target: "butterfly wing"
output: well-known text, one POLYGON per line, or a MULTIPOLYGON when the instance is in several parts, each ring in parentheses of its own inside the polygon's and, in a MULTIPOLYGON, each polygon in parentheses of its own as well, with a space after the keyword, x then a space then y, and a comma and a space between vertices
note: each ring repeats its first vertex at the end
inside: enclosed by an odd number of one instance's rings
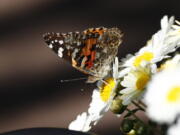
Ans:
POLYGON ((106 73, 110 70, 110 66, 113 60, 117 53, 118 47, 120 43, 121 39, 120 38, 121 36, 119 30, 116 28, 109 29, 105 28, 101 27, 103 28, 94 28, 88 29, 80 33, 81 32, 71 32, 66 34, 58 33, 48 33, 44 35, 44 39, 45 41, 48 45, 58 56, 67 60, 71 62, 72 66, 82 72, 90 75, 88 82, 93 82, 102 78, 108 74, 106 73), (118 36, 116 34, 115 38, 111 37, 113 34, 113 32, 117 34, 117 30, 118 32, 118 36), (111 40, 113 39, 114 41, 111 40))

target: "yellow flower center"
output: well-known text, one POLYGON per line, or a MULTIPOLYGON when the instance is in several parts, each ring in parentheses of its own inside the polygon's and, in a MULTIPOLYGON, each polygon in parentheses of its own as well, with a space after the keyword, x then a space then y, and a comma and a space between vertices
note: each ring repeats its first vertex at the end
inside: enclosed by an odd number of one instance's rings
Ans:
POLYGON ((114 89, 115 85, 116 84, 114 79, 112 78, 110 78, 106 80, 105 79, 106 83, 103 83, 105 84, 101 87, 100 92, 100 96, 103 101, 106 102, 108 101, 111 95, 112 90, 114 89))
POLYGON ((154 56, 152 52, 144 52, 144 53, 136 57, 133 64, 135 67, 141 66, 140 65, 142 61, 146 61, 150 62, 153 58, 154 56))
POLYGON ((167 95, 167 101, 171 102, 172 103, 180 102, 180 86, 176 86, 172 88, 171 88, 167 95))
POLYGON ((149 74, 145 72, 140 72, 142 73, 139 73, 137 78, 136 85, 137 90, 143 90, 147 83, 150 79, 150 75, 149 74))

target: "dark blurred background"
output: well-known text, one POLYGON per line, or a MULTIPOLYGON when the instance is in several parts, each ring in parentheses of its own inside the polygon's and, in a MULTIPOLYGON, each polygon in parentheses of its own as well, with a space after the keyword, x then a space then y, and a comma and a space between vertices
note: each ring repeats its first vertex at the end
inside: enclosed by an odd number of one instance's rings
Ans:
MULTIPOLYGON (((175 15, 176 19, 180 19, 180 1, 170 0, 172 1, 144 0, 112 0, 108 1, 102 0, 0 0, 0 133, 17 129, 35 127, 62 127, 67 128, 69 123, 76 118, 79 113, 86 111, 91 100, 91 94, 95 85, 91 84, 86 84, 84 80, 73 82, 60 83, 60 80, 84 77, 85 75, 74 69, 65 61, 61 59, 49 49, 43 41, 42 34, 46 32, 66 32, 78 30, 81 31, 90 27, 97 27, 101 26, 108 27, 118 27, 124 32, 123 42, 119 50, 119 58, 123 58, 126 54, 136 52, 139 48, 143 46, 160 27, 160 19, 165 15, 175 15)), ((110 135, 108 134, 118 135, 119 125, 121 120, 111 113, 107 113, 107 115, 91 130, 101 135, 110 135)))

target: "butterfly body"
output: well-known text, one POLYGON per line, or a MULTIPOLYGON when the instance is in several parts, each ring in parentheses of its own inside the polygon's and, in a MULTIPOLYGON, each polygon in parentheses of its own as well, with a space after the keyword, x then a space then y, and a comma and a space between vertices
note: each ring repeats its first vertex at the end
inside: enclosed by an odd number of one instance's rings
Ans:
POLYGON ((91 83, 101 79, 105 77, 108 73, 110 71, 112 62, 116 56, 118 51, 118 48, 122 40, 121 39, 122 35, 120 30, 117 28, 110 28, 110 29, 102 27, 103 28, 91 28, 86 30, 82 32, 70 32, 66 34, 60 33, 46 33, 44 36, 45 41, 48 45, 54 52, 58 54, 58 56, 67 60, 71 63, 73 67, 84 73, 89 75, 89 79, 86 81, 91 83))

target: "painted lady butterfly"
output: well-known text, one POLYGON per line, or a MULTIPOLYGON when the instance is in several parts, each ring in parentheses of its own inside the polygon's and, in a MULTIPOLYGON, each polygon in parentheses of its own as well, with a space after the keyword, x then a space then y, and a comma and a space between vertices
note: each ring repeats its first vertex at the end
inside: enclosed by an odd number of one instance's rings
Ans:
POLYGON ((121 39, 122 35, 121 31, 117 28, 106 28, 102 27, 100 28, 92 28, 85 30, 82 32, 70 32, 65 34, 61 33, 48 33, 44 34, 44 39, 45 41, 52 50, 61 58, 63 58, 71 62, 72 66, 82 72, 89 75, 87 82, 92 83, 96 81, 104 78, 112 68, 112 63, 117 54, 119 45, 120 45, 122 41, 121 39))

